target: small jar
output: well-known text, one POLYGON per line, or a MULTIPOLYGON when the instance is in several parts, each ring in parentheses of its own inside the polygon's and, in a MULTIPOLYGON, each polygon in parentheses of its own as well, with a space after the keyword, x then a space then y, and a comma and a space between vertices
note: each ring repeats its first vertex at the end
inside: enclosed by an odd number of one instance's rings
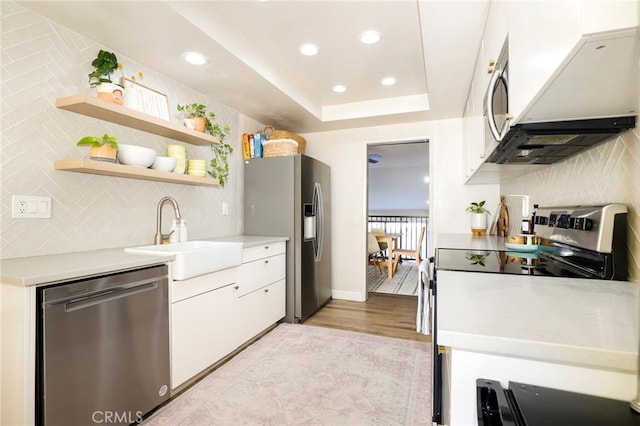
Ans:
POLYGON ((172 225, 170 229, 169 240, 170 243, 176 243, 180 241, 180 227, 178 219, 174 219, 172 223, 172 225))
POLYGON ((180 242, 184 242, 188 241, 188 236, 187 221, 183 219, 178 220, 179 236, 179 240, 180 242))

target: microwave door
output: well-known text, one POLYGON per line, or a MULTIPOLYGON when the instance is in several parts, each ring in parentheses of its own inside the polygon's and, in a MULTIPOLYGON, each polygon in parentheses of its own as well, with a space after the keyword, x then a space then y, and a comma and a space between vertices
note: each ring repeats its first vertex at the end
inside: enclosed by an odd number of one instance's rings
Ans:
POLYGON ((503 140, 510 128, 509 124, 510 116, 508 113, 508 78, 506 66, 503 68, 498 64, 492 74, 485 98, 485 113, 489 131, 493 139, 498 143, 503 140))

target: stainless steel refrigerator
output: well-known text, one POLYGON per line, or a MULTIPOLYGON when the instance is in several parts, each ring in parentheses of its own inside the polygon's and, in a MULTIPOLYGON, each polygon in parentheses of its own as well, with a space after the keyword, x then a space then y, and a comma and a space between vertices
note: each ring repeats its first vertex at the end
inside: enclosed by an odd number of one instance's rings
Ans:
POLYGON ((302 322, 331 299, 331 230, 330 169, 328 165, 305 155, 253 159, 245 161, 244 218, 244 227, 246 235, 272 235, 289 237, 287 244, 286 321, 291 323, 302 322))

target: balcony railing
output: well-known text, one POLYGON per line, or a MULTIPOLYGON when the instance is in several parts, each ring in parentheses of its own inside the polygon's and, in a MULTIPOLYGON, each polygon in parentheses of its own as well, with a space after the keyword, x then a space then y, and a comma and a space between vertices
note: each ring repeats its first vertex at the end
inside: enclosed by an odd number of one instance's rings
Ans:
MULTIPOLYGON (((382 229, 386 233, 395 233, 402 234, 398 241, 399 248, 412 250, 416 248, 422 227, 427 227, 428 217, 402 216, 368 216, 368 230, 370 231, 374 228, 382 229)), ((425 233, 421 246, 421 257, 426 259, 427 247, 427 230, 425 233)))

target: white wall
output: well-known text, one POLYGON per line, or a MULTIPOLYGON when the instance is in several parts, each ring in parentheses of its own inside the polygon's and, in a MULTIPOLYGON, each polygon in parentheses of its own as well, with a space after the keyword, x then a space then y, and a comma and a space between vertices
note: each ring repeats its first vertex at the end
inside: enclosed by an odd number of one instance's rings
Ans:
MULTIPOLYGON (((89 90, 87 74, 93 69, 90 64, 99 50, 108 48, 26 9, 17 3, 2 1, 2 144, 0 148, 1 179, 0 192, 0 258, 7 258, 147 244, 152 243, 155 229, 157 203, 164 196, 173 196, 178 201, 183 215, 189 223, 189 234, 191 239, 237 234, 239 227, 237 222, 239 177, 239 167, 232 165, 228 184, 223 188, 202 187, 57 171, 52 167, 55 159, 88 158, 88 148, 75 146, 82 136, 108 134, 117 136, 120 143, 152 147, 160 154, 166 151, 166 144, 179 142, 55 108, 55 99, 89 90), (52 214, 50 219, 11 219, 11 198, 13 194, 52 197, 52 214), (221 206, 224 201, 230 205, 230 215, 222 217, 221 206)), ((176 112, 176 104, 196 102, 206 104, 223 123, 229 124, 232 130, 226 141, 236 148, 235 158, 241 155, 238 142, 241 130, 237 111, 226 106, 115 51, 127 76, 143 70, 144 76, 142 83, 168 95, 171 115, 176 112)), ((189 158, 212 159, 213 153, 209 147, 185 144, 189 158)), ((165 230, 170 223, 170 214, 166 214, 165 230)))
POLYGON ((426 165, 428 161, 425 157, 425 168, 409 167, 368 168, 369 173, 368 177, 369 183, 369 214, 383 214, 375 212, 388 211, 397 211, 400 216, 402 211, 415 211, 424 216, 428 215, 428 184, 423 181, 428 172, 426 165))
POLYGON ((373 143, 401 142, 423 139, 430 141, 429 167, 431 179, 429 191, 430 195, 430 220, 428 232, 429 246, 431 253, 437 240, 437 233, 446 232, 469 233, 469 217, 464 210, 471 201, 483 199, 499 201, 498 185, 464 186, 462 166, 462 119, 445 120, 305 134, 307 141, 307 154, 330 165, 332 169, 332 266, 332 294, 335 299, 366 300, 366 226, 367 210, 366 197, 367 145, 373 143))

